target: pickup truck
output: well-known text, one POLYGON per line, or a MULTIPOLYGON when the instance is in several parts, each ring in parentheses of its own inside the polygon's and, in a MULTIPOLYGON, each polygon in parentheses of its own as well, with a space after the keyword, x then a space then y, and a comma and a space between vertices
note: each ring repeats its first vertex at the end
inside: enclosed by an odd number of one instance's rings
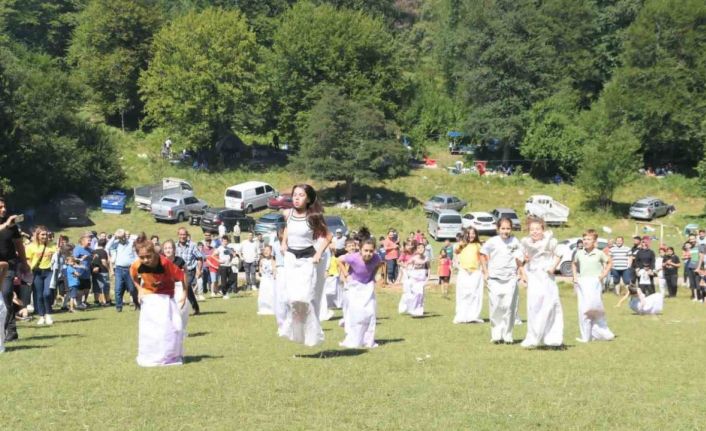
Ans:
POLYGON ((567 223, 570 210, 567 206, 555 200, 551 197, 546 195, 533 195, 525 202, 525 214, 528 216, 532 216, 542 218, 547 225, 562 225, 567 223))
POLYGON ((193 196, 193 187, 188 181, 176 178, 164 178, 161 183, 136 187, 134 190, 134 195, 135 203, 139 209, 147 210, 151 209, 152 202, 157 201, 164 196, 171 194, 177 194, 189 196, 193 196))
POLYGON ((203 211, 209 204, 193 196, 178 194, 172 194, 163 197, 152 203, 150 212, 154 217, 156 221, 171 221, 182 222, 190 218, 192 211, 203 211))

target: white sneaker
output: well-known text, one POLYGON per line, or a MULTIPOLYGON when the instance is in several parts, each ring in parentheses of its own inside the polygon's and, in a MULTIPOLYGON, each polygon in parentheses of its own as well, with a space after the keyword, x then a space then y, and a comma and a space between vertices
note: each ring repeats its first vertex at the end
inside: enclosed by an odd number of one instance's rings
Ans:
POLYGON ((225 300, 231 299, 229 297, 229 295, 225 294, 227 295, 223 295, 222 298, 225 300))
POLYGON ((45 324, 48 325, 53 325, 53 323, 54 323, 52 318, 51 315, 46 315, 44 319, 45 319, 45 324))
POLYGON ((37 321, 37 325, 44 325, 45 323, 45 318, 43 316, 37 321))
POLYGON ((198 301, 205 301, 205 297, 202 295, 198 295, 197 298, 198 301))

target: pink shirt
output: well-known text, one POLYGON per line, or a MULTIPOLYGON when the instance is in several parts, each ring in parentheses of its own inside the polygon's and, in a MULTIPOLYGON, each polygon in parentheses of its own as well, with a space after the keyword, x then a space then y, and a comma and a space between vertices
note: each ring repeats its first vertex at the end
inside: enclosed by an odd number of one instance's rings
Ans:
POLYGON ((450 276, 451 269, 450 271, 451 262, 449 258, 448 260, 448 257, 443 257, 445 258, 440 258, 438 266, 438 275, 442 277, 446 277, 450 276))

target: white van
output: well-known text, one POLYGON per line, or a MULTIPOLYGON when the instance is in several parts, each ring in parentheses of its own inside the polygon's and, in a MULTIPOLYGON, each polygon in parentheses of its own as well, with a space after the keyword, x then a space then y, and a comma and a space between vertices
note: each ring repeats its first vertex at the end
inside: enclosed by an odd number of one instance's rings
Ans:
POLYGON ((258 181, 249 181, 247 182, 232 186, 226 189, 224 199, 226 208, 243 211, 249 213, 255 210, 266 207, 270 198, 278 196, 278 192, 270 185, 266 183, 258 181))
POLYGON ((445 209, 437 209, 432 212, 428 220, 428 232, 432 238, 436 240, 445 239, 455 240, 457 235, 461 233, 463 228, 462 223, 462 217, 457 211, 445 209))

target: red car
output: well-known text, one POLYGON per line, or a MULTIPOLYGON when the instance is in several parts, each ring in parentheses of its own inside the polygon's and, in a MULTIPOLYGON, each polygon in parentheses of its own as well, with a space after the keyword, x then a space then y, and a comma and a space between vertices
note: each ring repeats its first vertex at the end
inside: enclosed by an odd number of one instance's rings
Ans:
POLYGON ((291 193, 283 193, 276 197, 273 197, 268 200, 268 209, 288 209, 293 207, 292 198, 291 193))

